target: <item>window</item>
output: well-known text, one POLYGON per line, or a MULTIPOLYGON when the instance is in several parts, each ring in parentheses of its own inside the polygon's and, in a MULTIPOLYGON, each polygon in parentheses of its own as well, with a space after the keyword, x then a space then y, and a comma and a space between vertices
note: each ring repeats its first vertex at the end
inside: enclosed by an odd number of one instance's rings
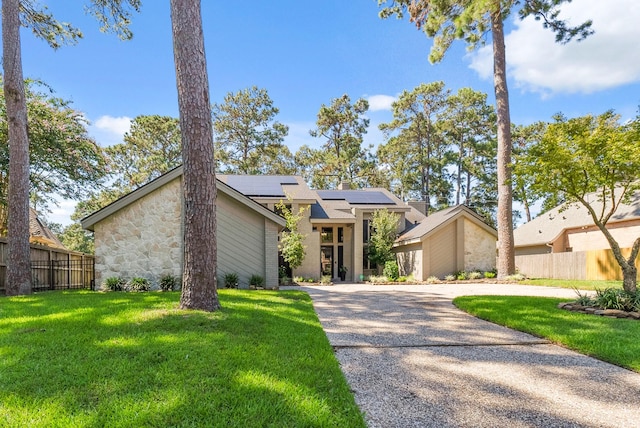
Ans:
POLYGON ((377 265, 376 263, 369 260, 369 246, 364 244, 363 249, 363 269, 366 270, 373 270, 377 269, 377 265))
POLYGON ((343 243, 344 241, 344 228, 342 227, 338 227, 337 232, 338 243, 343 243))
POLYGON ((333 227, 322 227, 321 234, 321 242, 324 243, 333 243, 333 227))
POLYGON ((367 219, 363 220, 363 243, 368 243, 368 242, 370 238, 371 220, 365 220, 367 219))

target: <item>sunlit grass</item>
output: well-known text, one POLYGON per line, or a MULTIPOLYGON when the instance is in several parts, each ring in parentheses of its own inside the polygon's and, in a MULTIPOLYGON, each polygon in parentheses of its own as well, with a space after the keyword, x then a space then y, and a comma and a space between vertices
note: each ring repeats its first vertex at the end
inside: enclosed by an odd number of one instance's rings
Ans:
POLYGON ((591 290, 611 288, 622 288, 622 281, 586 280, 573 280, 551 279, 528 279, 517 282, 520 284, 555 287, 585 290, 591 290))
POLYGON ((307 295, 296 291, 286 292, 219 290, 223 310, 213 313, 178 310, 179 293, 124 293, 54 292, 24 297, 0 298, 0 426, 59 427, 127 426, 322 427, 365 425, 307 295))
POLYGON ((640 372, 640 321, 634 320, 609 318, 566 311, 557 308, 557 304, 568 300, 555 298, 511 296, 465 296, 454 299, 454 304, 461 309, 483 319, 511 328, 545 338, 579 352, 635 371, 640 372))

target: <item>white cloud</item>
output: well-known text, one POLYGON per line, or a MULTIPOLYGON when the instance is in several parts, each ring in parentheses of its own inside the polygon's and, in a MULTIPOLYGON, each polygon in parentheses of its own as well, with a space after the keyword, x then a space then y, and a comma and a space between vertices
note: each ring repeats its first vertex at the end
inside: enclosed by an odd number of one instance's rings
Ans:
POLYGON ((77 202, 71 200, 56 198, 57 206, 53 205, 50 208, 51 212, 46 214, 45 218, 46 217, 49 221, 62 224, 62 226, 66 226, 72 223, 72 221, 70 217, 73 213, 75 209, 77 202))
POLYGON ((115 117, 104 115, 95 120, 88 128, 90 135, 102 146, 109 146, 115 144, 121 143, 124 135, 126 133, 130 130, 131 122, 131 118, 125 116, 115 117))
POLYGON ((368 97, 369 106, 369 110, 371 111, 392 110, 392 103, 396 101, 396 97, 391 96, 387 95, 374 95, 368 97))
MULTIPOLYGON (((555 43, 554 34, 532 18, 522 21, 516 20, 514 29, 506 37, 508 73, 515 81, 517 86, 526 90, 543 93, 590 93, 631 83, 640 81, 640 51, 637 47, 637 41, 640 37, 640 3, 636 0, 581 0, 563 5, 560 17, 574 24, 592 19, 595 33, 582 42, 573 41, 564 45, 555 43)), ((483 78, 490 78, 492 74, 492 51, 489 45, 470 55, 472 68, 483 78)))

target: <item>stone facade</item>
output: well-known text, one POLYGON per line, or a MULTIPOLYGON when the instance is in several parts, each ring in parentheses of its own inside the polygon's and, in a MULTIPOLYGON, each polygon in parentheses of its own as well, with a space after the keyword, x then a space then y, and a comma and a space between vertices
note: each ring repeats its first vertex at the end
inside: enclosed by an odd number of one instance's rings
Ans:
POLYGON ((114 215, 108 217, 95 225, 96 257, 96 288, 99 289, 106 278, 114 276, 129 279, 134 276, 147 278, 154 288, 158 287, 159 278, 167 274, 181 277, 183 252, 182 239, 182 211, 181 180, 177 178, 156 191, 145 196, 135 203, 127 206, 114 215))
POLYGON ((465 218, 464 223, 464 271, 490 271, 496 268, 496 240, 494 236, 482 228, 465 218))

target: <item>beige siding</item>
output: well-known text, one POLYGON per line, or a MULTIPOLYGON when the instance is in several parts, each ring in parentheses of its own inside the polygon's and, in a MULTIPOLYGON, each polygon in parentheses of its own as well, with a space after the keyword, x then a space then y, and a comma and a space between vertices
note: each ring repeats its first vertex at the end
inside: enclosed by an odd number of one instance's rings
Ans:
POLYGON ((220 286, 224 286, 223 278, 226 273, 238 273, 240 287, 246 289, 249 285, 249 280, 252 275, 259 275, 264 278, 266 274, 265 267, 265 222, 264 217, 237 201, 219 192, 217 204, 218 275, 220 286))
POLYGON ((495 269, 496 265, 496 240, 495 236, 473 222, 464 218, 464 271, 489 271, 495 269))
POLYGON ((107 277, 116 276, 128 279, 135 276, 147 278, 156 288, 160 277, 169 274, 180 277, 182 273, 182 228, 181 223, 182 215, 181 180, 178 178, 100 222, 95 225, 96 271, 96 287, 99 288, 107 277))
MULTIPOLYGON (((574 251, 585 251, 592 250, 609 249, 610 246, 603 233, 595 227, 587 229, 567 231, 568 246, 574 251)), ((633 246, 633 242, 640 236, 640 224, 632 224, 632 222, 628 222, 623 225, 607 225, 609 231, 621 248, 629 248, 633 246)))
POLYGON ((302 234, 307 236, 304 241, 305 251, 305 258, 300 266, 293 271, 293 276, 299 276, 309 278, 320 279, 320 235, 319 231, 313 231, 313 227, 310 221, 310 205, 306 204, 293 204, 292 208, 294 212, 298 212, 300 206, 305 209, 305 213, 304 218, 300 221, 298 230, 302 234))
POLYGON ((424 272, 424 275, 431 276, 443 277, 448 274, 456 272, 457 267, 456 231, 457 227, 455 222, 443 228, 429 237, 425 243, 426 252, 425 257, 428 257, 429 270, 424 272))
POLYGON ((515 255, 518 256, 541 254, 551 253, 551 247, 544 245, 536 245, 538 246, 533 246, 519 247, 515 248, 515 255))
POLYGON ((415 280, 422 280, 426 279, 423 275, 423 256, 422 243, 417 243, 408 245, 397 248, 395 250, 400 272, 400 275, 406 276, 413 275, 415 280))

